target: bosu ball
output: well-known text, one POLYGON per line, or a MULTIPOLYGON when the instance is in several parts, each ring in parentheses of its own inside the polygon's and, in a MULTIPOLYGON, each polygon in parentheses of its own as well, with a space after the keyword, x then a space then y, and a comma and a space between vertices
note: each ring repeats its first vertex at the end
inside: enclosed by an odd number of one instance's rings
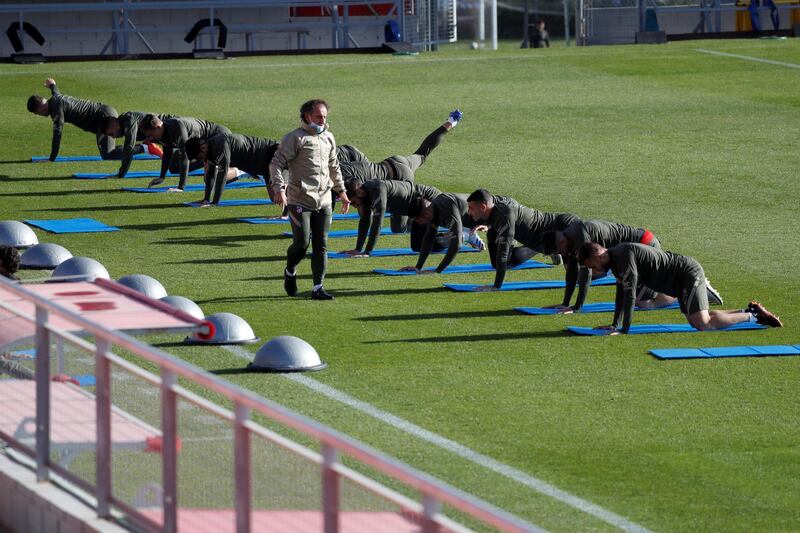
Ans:
POLYGON ((253 362, 248 365, 247 369, 251 371, 270 372, 288 372, 315 371, 327 368, 327 363, 322 362, 316 350, 307 342, 297 337, 291 336, 278 336, 265 343, 257 352, 253 362))
POLYGON ((22 268, 31 269, 54 269, 63 262, 73 257, 70 251, 58 244, 50 243, 41 243, 33 246, 29 248, 22 254, 20 263, 22 268))
MULTIPOLYGON (((52 278, 61 278, 59 277, 70 278, 63 280, 72 282, 83 281, 93 281, 98 278, 106 279, 110 279, 110 275, 104 266, 96 260, 86 257, 73 257, 63 262, 56 267, 52 274, 52 278)), ((63 281, 61 280, 54 280, 55 281, 63 281)))
POLYGON ((256 337, 250 325, 243 319, 235 314, 223 312, 206 317, 206 321, 211 322, 215 328, 215 334, 209 339, 205 340, 200 338, 196 333, 188 337, 183 341, 187 344, 211 344, 215 345, 232 344, 242 344, 258 342, 260 339, 256 337))
POLYGON ((164 296, 159 300, 183 311, 196 318, 201 320, 205 318, 205 316, 201 308, 196 303, 189 299, 181 296, 164 296))
POLYGON ((7 220, 0 222, 0 246, 8 246, 16 248, 27 248, 39 243, 38 238, 31 228, 20 222, 7 220))
POLYGON ((160 299, 167 296, 167 291, 159 281, 149 276, 141 274, 126 275, 118 279, 117 282, 131 289, 144 294, 149 297, 155 299, 160 299))

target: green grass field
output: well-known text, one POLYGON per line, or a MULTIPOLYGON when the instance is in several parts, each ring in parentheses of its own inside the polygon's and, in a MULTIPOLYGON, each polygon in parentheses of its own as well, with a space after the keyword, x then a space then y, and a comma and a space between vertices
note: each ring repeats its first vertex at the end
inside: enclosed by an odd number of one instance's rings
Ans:
MULTIPOLYGON (((604 508, 648 529, 660 531, 797 531, 800 527, 800 410, 798 406, 800 359, 791 357, 658 361, 646 353, 653 348, 800 343, 798 302, 800 125, 800 40, 692 42, 665 45, 518 50, 513 42, 496 52, 467 50, 462 45, 417 57, 378 55, 291 56, 211 61, 60 63, 32 66, 0 65, 0 96, 5 119, 0 134, 0 220, 91 217, 123 229, 115 233, 56 235, 37 230, 40 242, 54 242, 102 262, 114 278, 137 272, 157 277, 171 293, 196 300, 207 314, 225 311, 244 317, 264 340, 287 333, 308 340, 331 366, 311 378, 604 508), (333 302, 310 302, 310 264, 300 265, 300 296, 289 299, 281 288, 287 227, 240 224, 236 218, 276 214, 277 207, 189 209, 180 202, 201 199, 198 193, 140 195, 121 191, 122 186, 144 186, 147 180, 77 181, 70 174, 117 169, 114 163, 32 164, 23 161, 50 152, 50 121, 27 113, 24 102, 52 75, 64 93, 111 104, 120 111, 141 110, 195 116, 225 124, 236 132, 278 139, 297 125, 297 108, 307 98, 324 97, 331 103, 330 120, 337 142, 357 145, 373 160, 409 152, 457 106, 466 115, 417 174, 418 180, 446 191, 469 192, 481 186, 539 209, 602 218, 650 228, 667 249, 696 257, 731 308, 758 298, 781 316, 787 327, 765 331, 581 338, 565 335, 564 326, 608 324, 611 315, 533 317, 514 314, 512 307, 555 304, 562 299, 560 290, 460 295, 443 289, 442 282, 490 282, 494 275, 379 277, 370 270, 413 264, 413 258, 330 260, 326 288, 338 298, 333 302), (700 48, 792 64, 796 67, 701 53, 700 48)), ((614 526, 280 376, 232 373, 246 362, 220 347, 185 347, 159 338, 169 352, 354 437, 552 531, 611 530, 614 526)), ((94 137, 67 125, 61 155, 95 154, 94 137)), ((562 269, 510 272, 508 281, 561 278, 562 269)), ((683 322, 678 311, 635 314, 634 323, 683 322)), ((265 197, 263 188, 226 192, 225 199, 265 197)), ((613 300, 613 288, 594 288, 590 301, 613 300)), ((407 236, 382 237, 380 247, 407 246, 407 236)), ((330 239, 330 250, 352 249, 354 239, 330 239)), ((456 263, 488 262, 488 255, 460 254, 456 263)), ((153 163, 136 162, 132 170, 155 168, 153 163)), ((334 229, 355 228, 354 222, 336 222, 334 229)))

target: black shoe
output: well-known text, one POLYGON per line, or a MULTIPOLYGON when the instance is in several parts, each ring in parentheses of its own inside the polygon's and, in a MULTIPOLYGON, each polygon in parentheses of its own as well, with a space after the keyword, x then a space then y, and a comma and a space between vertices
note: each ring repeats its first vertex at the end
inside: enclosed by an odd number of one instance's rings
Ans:
POLYGON ((311 298, 313 300, 335 300, 334 296, 326 292, 322 286, 319 289, 312 291, 311 298))
POLYGON ((295 296, 297 293, 297 286, 296 275, 289 275, 285 269, 284 274, 284 286, 286 293, 290 296, 295 296))
POLYGON ((753 301, 748 304, 747 311, 755 316, 758 324, 760 324, 772 327, 782 327, 783 325, 780 318, 768 310, 761 304, 759 302, 753 301))

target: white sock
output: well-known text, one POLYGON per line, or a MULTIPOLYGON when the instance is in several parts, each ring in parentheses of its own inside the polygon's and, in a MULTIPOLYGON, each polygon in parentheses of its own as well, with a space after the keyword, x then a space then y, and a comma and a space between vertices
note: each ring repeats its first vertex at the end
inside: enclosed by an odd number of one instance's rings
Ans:
POLYGON ((752 313, 748 313, 749 318, 748 318, 747 322, 752 323, 757 323, 757 319, 755 315, 752 313))
POLYGON ((322 289, 323 285, 321 284, 317 284, 319 285, 314 285, 312 289, 314 291, 318 291, 316 290, 322 289))
POLYGON ((285 274, 291 277, 294 277, 296 274, 296 270, 291 272, 290 272, 287 267, 285 270, 285 274))
POLYGON ((450 127, 455 127, 458 123, 459 122, 451 118, 448 118, 447 122, 452 126, 450 127))

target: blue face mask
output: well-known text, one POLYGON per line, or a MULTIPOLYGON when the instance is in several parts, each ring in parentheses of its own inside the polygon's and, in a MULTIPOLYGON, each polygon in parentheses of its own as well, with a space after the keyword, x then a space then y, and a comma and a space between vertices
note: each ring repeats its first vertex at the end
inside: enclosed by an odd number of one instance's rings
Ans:
POLYGON ((317 134, 320 134, 325 131, 326 127, 327 126, 321 125, 319 125, 313 122, 309 122, 308 124, 311 129, 317 134))

